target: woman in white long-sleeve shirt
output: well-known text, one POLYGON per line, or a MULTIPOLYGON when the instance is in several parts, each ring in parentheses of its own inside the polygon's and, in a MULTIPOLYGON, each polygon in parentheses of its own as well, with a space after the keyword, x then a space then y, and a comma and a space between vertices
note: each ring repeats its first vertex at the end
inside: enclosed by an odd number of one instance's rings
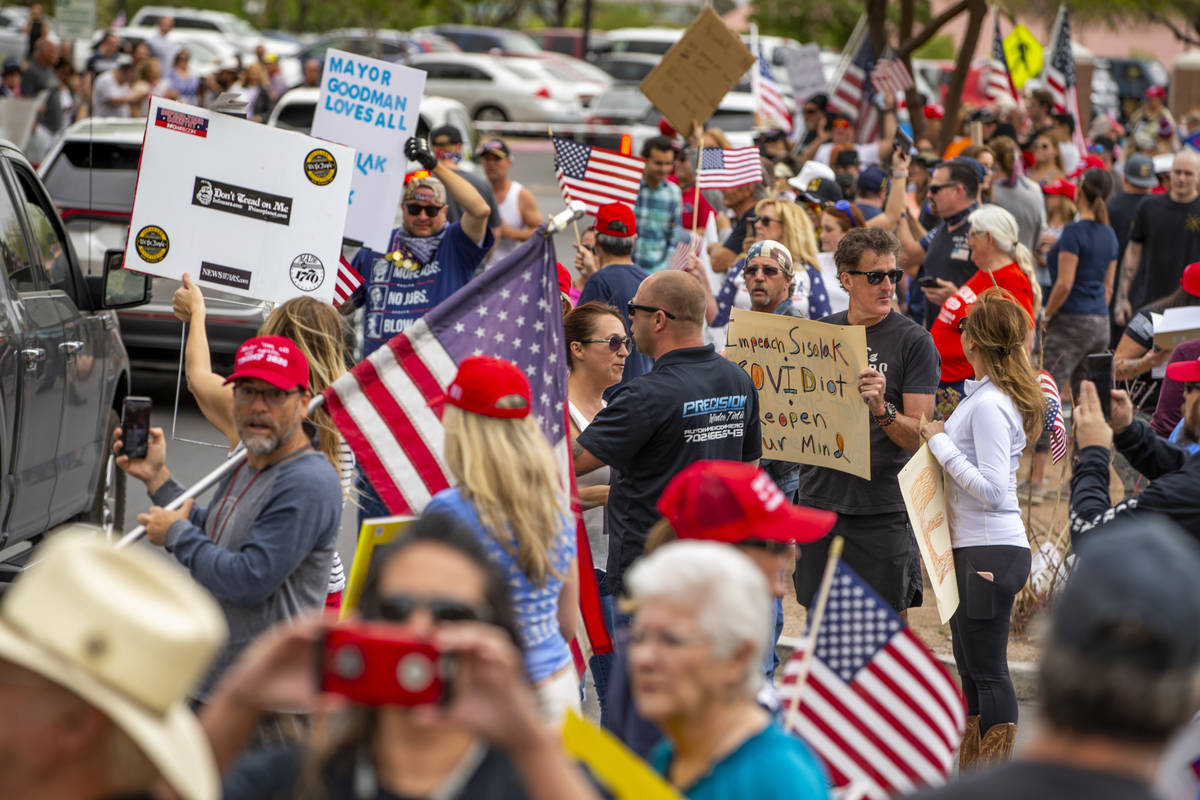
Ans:
POLYGON ((954 657, 967 701, 969 719, 960 756, 960 765, 1005 759, 1011 753, 1017 723, 1017 701, 1008 670, 1006 654, 1012 602, 1027 580, 1030 569, 1030 552, 1016 493, 1018 463, 1028 442, 1035 441, 1041 429, 1046 402, 1024 347, 1030 321, 1027 312, 1001 289, 990 289, 981 294, 970 314, 959 321, 963 350, 978 379, 966 381, 964 398, 948 422, 929 422, 920 431, 944 470, 947 508, 960 603, 951 620, 954 657))

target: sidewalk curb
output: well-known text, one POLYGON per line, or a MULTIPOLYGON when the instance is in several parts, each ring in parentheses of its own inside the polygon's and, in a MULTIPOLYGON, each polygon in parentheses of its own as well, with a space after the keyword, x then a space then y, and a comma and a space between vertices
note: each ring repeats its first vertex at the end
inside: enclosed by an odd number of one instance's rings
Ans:
MULTIPOLYGON (((1035 702, 1037 698, 1037 664, 1033 662, 1017 661, 1010 661, 1008 665, 1018 702, 1035 702)), ((784 667, 794 651, 801 641, 801 637, 781 636, 778 641, 776 649, 780 659, 780 667, 784 667)), ((958 674, 952 653, 933 653, 939 662, 957 679, 958 674)))

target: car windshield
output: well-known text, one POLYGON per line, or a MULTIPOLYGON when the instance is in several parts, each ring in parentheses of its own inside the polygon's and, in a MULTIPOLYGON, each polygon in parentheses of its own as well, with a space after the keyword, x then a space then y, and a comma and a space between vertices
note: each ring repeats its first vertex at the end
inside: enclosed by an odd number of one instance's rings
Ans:
POLYGON ((526 80, 538 80, 543 79, 547 76, 544 70, 539 71, 538 65, 532 66, 521 63, 513 63, 513 61, 506 61, 503 66, 519 77, 526 80))
POLYGON ((646 53, 663 55, 674 45, 675 41, 651 40, 620 40, 612 42, 611 48, 613 52, 646 53))
POLYGON ((275 122, 276 126, 284 129, 309 133, 311 129, 316 106, 314 102, 293 102, 284 105, 280 110, 275 122))
POLYGON ((105 209, 127 212, 131 210, 141 149, 140 143, 91 142, 77 140, 65 142, 59 155, 53 158, 42 178, 51 197, 59 208, 105 209))
POLYGON ((524 34, 511 32, 500 35, 499 40, 501 49, 509 52, 532 53, 541 53, 542 49, 536 43, 533 39, 524 34))
POLYGON ((79 215, 67 217, 64 224, 85 275, 102 275, 104 267, 103 259, 105 251, 111 249, 124 249, 128 230, 128 225, 126 221, 79 215))
POLYGON ((258 31, 248 23, 240 18, 231 16, 229 19, 229 26, 232 31, 238 35, 245 36, 259 36, 258 31))
POLYGON ((619 114, 633 116, 639 116, 652 104, 638 91, 610 91, 598 95, 593 101, 590 110, 592 114, 619 114))

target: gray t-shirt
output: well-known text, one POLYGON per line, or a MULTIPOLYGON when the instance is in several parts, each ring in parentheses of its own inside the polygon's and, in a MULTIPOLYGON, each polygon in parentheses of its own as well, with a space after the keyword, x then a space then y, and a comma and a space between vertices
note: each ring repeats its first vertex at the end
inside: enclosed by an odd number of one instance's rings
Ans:
POLYGON ((1025 176, 1021 176, 1014 186, 1006 186, 997 181, 993 183, 991 195, 992 203, 1011 212, 1018 222, 1018 241, 1032 252, 1036 252, 1036 245, 1046 221, 1045 202, 1043 194, 1037 184, 1025 176))
MULTIPOLYGON (((798 503, 845 514, 874 514, 906 510, 897 480, 897 474, 912 455, 892 441, 883 429, 871 422, 871 477, 870 481, 837 470, 809 465, 800 465, 798 503)), ((868 364, 886 377, 885 400, 894 404, 899 411, 903 410, 903 394, 935 394, 939 383, 940 359, 931 336, 925 329, 905 316, 893 311, 879 323, 866 329, 868 364)), ((847 312, 838 312, 819 321, 846 326, 847 312)), ((870 412, 864 403, 862 413, 869 416, 870 412)))
MULTIPOLYGON (((488 222, 488 228, 498 229, 502 223, 498 205, 495 198, 494 190, 486 179, 465 169, 456 170, 456 174, 468 181, 480 194, 490 207, 490 212, 488 222)), ((453 197, 448 196, 447 222, 455 222, 460 220, 462 216, 462 209, 453 197)))
POLYGON ((21 96, 32 98, 44 90, 49 90, 43 113, 39 115, 37 123, 55 133, 62 129, 62 106, 57 95, 60 83, 53 68, 42 66, 36 62, 30 62, 21 79, 21 96))

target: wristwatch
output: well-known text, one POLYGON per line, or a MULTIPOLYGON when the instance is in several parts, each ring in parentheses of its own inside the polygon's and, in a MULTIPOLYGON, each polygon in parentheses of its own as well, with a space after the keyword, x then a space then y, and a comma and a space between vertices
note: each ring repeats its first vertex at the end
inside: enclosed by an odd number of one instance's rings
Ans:
POLYGON ((884 413, 877 415, 873 415, 873 419, 876 425, 882 428, 887 427, 895 421, 898 411, 892 402, 886 402, 884 413))

